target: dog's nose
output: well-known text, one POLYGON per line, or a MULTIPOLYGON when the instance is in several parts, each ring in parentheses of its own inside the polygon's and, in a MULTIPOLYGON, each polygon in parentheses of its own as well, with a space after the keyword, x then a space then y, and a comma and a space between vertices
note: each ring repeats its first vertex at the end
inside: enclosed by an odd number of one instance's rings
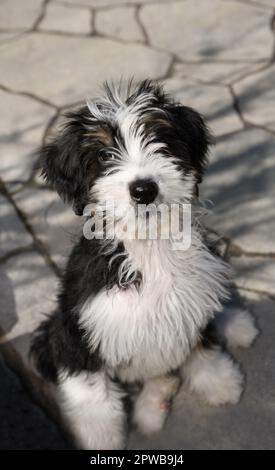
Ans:
POLYGON ((129 189, 131 197, 136 203, 143 204, 149 204, 153 202, 156 198, 158 194, 158 185, 153 180, 149 179, 140 179, 133 182, 129 185, 129 189))

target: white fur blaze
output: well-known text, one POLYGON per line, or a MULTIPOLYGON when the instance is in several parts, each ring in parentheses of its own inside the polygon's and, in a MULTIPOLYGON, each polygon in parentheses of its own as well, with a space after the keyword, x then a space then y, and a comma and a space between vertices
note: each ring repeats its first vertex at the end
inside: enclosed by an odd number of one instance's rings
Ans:
POLYGON ((179 377, 175 376, 166 376, 150 380, 146 382, 143 389, 137 399, 134 412, 134 423, 138 425, 139 430, 145 434, 151 434, 160 431, 163 426, 169 411, 169 403, 172 398, 177 392, 179 387, 180 381, 179 377))
POLYGON ((142 281, 139 291, 132 284, 126 289, 120 289, 115 286, 108 290, 102 289, 98 294, 87 299, 80 311, 79 325, 86 331, 89 344, 93 351, 98 347, 103 358, 108 365, 116 369, 122 381, 146 380, 165 375, 170 371, 179 367, 190 354, 190 350, 197 345, 199 335, 216 313, 222 310, 221 300, 227 296, 228 265, 213 256, 204 246, 200 235, 194 228, 192 235, 192 246, 187 251, 173 251, 170 240, 130 240, 124 243, 132 269, 141 273, 142 281), (126 362, 131 366, 122 367, 126 362))
POLYGON ((125 416, 121 399, 123 395, 121 391, 103 372, 95 373, 82 372, 76 376, 60 376, 58 390, 59 405, 67 423, 76 441, 77 446, 81 449, 92 450, 122 449, 125 446, 124 437, 125 416))
POLYGON ((215 324, 217 329, 218 335, 225 339, 227 346, 233 348, 237 347, 246 348, 250 347, 258 335, 259 333, 258 329, 256 328, 254 318, 246 311, 242 309, 234 308, 225 308, 223 312, 217 316, 215 320, 215 324))
POLYGON ((202 401, 211 405, 221 405, 229 403, 235 404, 239 401, 243 388, 243 378, 238 366, 228 355, 220 350, 197 348, 191 353, 190 357, 183 366, 183 375, 184 381, 190 391, 196 393, 202 401))

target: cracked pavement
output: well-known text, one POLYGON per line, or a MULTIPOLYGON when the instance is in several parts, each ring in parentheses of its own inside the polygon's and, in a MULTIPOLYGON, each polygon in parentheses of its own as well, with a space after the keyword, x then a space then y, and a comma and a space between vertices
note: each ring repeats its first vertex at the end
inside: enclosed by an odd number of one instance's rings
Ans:
POLYGON ((79 231, 79 221, 54 193, 48 190, 34 169, 36 148, 46 141, 62 120, 62 113, 96 94, 100 85, 105 79, 135 76, 136 80, 148 77, 159 81, 178 99, 204 114, 216 137, 216 146, 212 150, 209 169, 201 189, 201 197, 212 210, 207 222, 212 231, 219 235, 225 256, 235 268, 237 287, 249 309, 255 314, 262 333, 254 347, 237 355, 247 374, 247 387, 240 403, 236 406, 216 409, 199 404, 182 389, 176 399, 172 414, 163 432, 149 439, 132 432, 129 448, 174 449, 273 449, 275 442, 275 376, 274 372, 275 292, 275 67, 274 31, 275 27, 275 1, 271 0, 27 0, 2 0, 0 4, 0 98, 3 110, 0 128, 0 211, 1 221, 0 244, 0 274, 1 280, 0 315, 1 347, 7 363, 37 392, 49 399, 50 392, 45 384, 38 384, 27 355, 31 333, 46 312, 50 312, 54 305, 57 281, 74 238, 79 231))

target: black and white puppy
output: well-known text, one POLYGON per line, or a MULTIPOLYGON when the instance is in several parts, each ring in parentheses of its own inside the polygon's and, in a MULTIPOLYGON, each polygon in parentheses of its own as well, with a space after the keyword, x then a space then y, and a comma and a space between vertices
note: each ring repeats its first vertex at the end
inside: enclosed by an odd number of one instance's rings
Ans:
POLYGON ((210 136, 202 117, 194 110, 176 103, 158 86, 146 81, 135 87, 129 86, 125 91, 106 85, 104 96, 70 114, 62 132, 41 150, 40 161, 43 175, 50 186, 57 191, 64 200, 70 202, 77 214, 82 214, 86 205, 92 203, 100 209, 105 203, 105 222, 108 221, 108 201, 111 196, 114 203, 114 235, 106 241, 106 237, 88 239, 83 235, 72 251, 62 279, 57 309, 38 329, 33 340, 32 351, 37 367, 44 378, 55 383, 61 409, 75 436, 79 447, 87 449, 122 449, 126 442, 126 421, 125 397, 130 384, 140 384, 132 409, 134 423, 144 432, 149 433, 162 429, 171 399, 176 394, 181 377, 188 388, 210 404, 236 403, 241 395, 243 380, 239 368, 225 350, 212 342, 213 330, 223 344, 230 346, 249 346, 257 335, 253 320, 245 310, 223 310, 221 302, 228 297, 228 266, 208 248, 201 225, 196 220, 196 209, 192 215, 191 244, 187 250, 174 250, 172 238, 120 238, 118 228, 124 220, 133 224, 138 204, 190 204, 195 207, 197 202, 197 188, 206 165, 210 136))

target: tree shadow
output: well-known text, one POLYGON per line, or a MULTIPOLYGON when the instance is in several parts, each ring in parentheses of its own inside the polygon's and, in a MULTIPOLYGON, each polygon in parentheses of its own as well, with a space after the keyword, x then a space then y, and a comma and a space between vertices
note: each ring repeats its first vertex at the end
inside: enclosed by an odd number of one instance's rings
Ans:
POLYGON ((244 235, 248 237, 260 228, 267 232, 274 226, 275 216, 275 207, 274 203, 275 197, 274 183, 275 177, 275 138, 265 131, 253 129, 246 129, 235 133, 231 136, 224 137, 218 141, 216 151, 205 177, 201 192, 202 196, 212 201, 212 210, 213 214, 212 223, 221 229, 224 223, 225 230, 229 227, 228 235, 233 239, 237 236, 244 235))

